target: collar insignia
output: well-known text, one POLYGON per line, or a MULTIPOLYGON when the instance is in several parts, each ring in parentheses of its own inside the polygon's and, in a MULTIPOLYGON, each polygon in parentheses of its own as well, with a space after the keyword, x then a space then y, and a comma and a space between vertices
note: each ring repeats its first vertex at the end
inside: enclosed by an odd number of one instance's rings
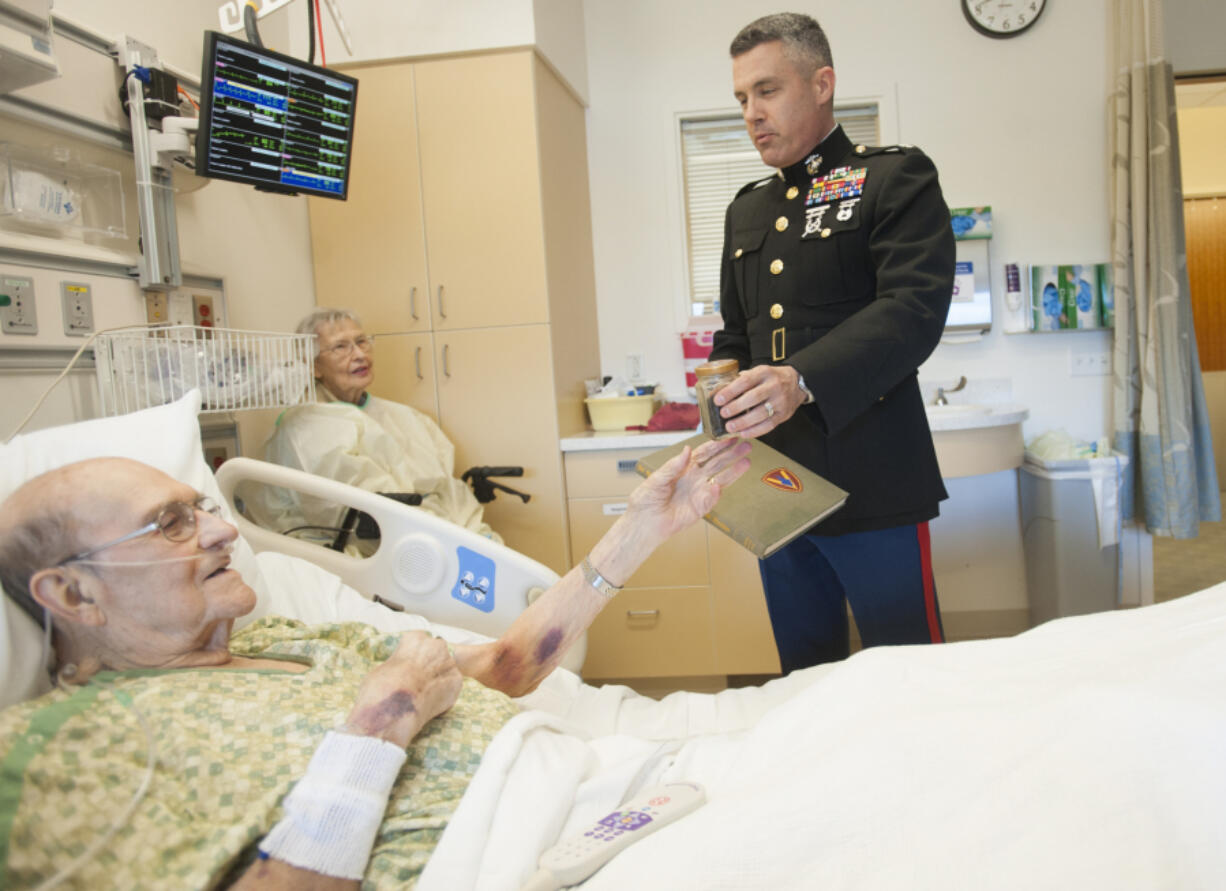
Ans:
POLYGON ((785 468, 781 467, 770 471, 762 477, 762 482, 772 487, 785 492, 798 493, 802 491, 803 486, 799 478, 785 468))
POLYGON ((820 168, 822 163, 823 159, 821 154, 816 153, 807 157, 804 162, 807 173, 811 176, 815 176, 820 168))

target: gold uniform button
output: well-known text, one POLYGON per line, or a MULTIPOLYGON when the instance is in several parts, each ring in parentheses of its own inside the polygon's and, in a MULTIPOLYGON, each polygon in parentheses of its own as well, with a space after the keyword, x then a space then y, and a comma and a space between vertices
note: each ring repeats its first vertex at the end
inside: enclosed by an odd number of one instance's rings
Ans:
POLYGON ((778 319, 782 317, 783 313, 783 307, 777 303, 771 306, 770 311, 770 316, 774 319, 778 319))
POLYGON ((772 274, 777 275, 781 273, 784 268, 784 262, 780 259, 774 259, 770 265, 770 270, 772 274))
POLYGON ((780 216, 775 223, 775 227, 779 232, 783 232, 788 228, 789 222, 785 216, 780 216))
POLYGON ((855 152, 858 154, 862 154, 866 151, 866 147, 863 145, 857 145, 855 148, 855 152))
POLYGON ((798 187, 792 186, 787 190, 786 194, 786 198, 789 200, 796 198, 799 193, 798 187))
POLYGON ((821 237, 826 238, 830 237, 831 233, 831 228, 824 228, 821 232, 821 237))
POLYGON ((734 254, 734 258, 739 258, 741 257, 743 253, 743 249, 739 248, 737 248, 734 254))

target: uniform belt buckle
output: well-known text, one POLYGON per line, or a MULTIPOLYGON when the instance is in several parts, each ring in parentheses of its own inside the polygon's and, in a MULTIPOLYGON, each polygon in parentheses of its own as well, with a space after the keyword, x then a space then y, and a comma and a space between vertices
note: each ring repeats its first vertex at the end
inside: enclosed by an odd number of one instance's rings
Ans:
POLYGON ((781 361, 786 357, 785 338, 785 328, 781 327, 771 331, 772 361, 781 361))

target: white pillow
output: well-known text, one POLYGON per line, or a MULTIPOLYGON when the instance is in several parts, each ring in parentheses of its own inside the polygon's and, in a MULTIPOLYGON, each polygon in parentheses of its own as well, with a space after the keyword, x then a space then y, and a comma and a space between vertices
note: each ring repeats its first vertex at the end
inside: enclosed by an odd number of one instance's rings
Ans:
MULTIPOLYGON (((222 507, 225 518, 231 519, 229 509, 203 456, 198 418, 201 402, 200 392, 195 389, 173 403, 120 416, 97 419, 36 431, 17 437, 0 448, 0 502, 24 483, 36 476, 69 463, 95 457, 117 456, 141 461, 215 499, 222 507)), ((0 709, 46 691, 49 682, 42 666, 42 633, 24 611, 6 599, 4 609, 0 611, 0 709)), ((236 543, 232 564, 257 591, 263 581, 250 546, 240 538, 236 543)))

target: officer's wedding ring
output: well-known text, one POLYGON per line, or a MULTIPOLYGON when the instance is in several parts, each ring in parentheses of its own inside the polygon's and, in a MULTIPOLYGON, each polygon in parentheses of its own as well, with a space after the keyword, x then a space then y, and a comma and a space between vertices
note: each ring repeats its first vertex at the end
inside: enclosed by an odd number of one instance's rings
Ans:
POLYGON ((764 401, 763 405, 768 419, 772 417, 775 411, 770 401, 764 401))

